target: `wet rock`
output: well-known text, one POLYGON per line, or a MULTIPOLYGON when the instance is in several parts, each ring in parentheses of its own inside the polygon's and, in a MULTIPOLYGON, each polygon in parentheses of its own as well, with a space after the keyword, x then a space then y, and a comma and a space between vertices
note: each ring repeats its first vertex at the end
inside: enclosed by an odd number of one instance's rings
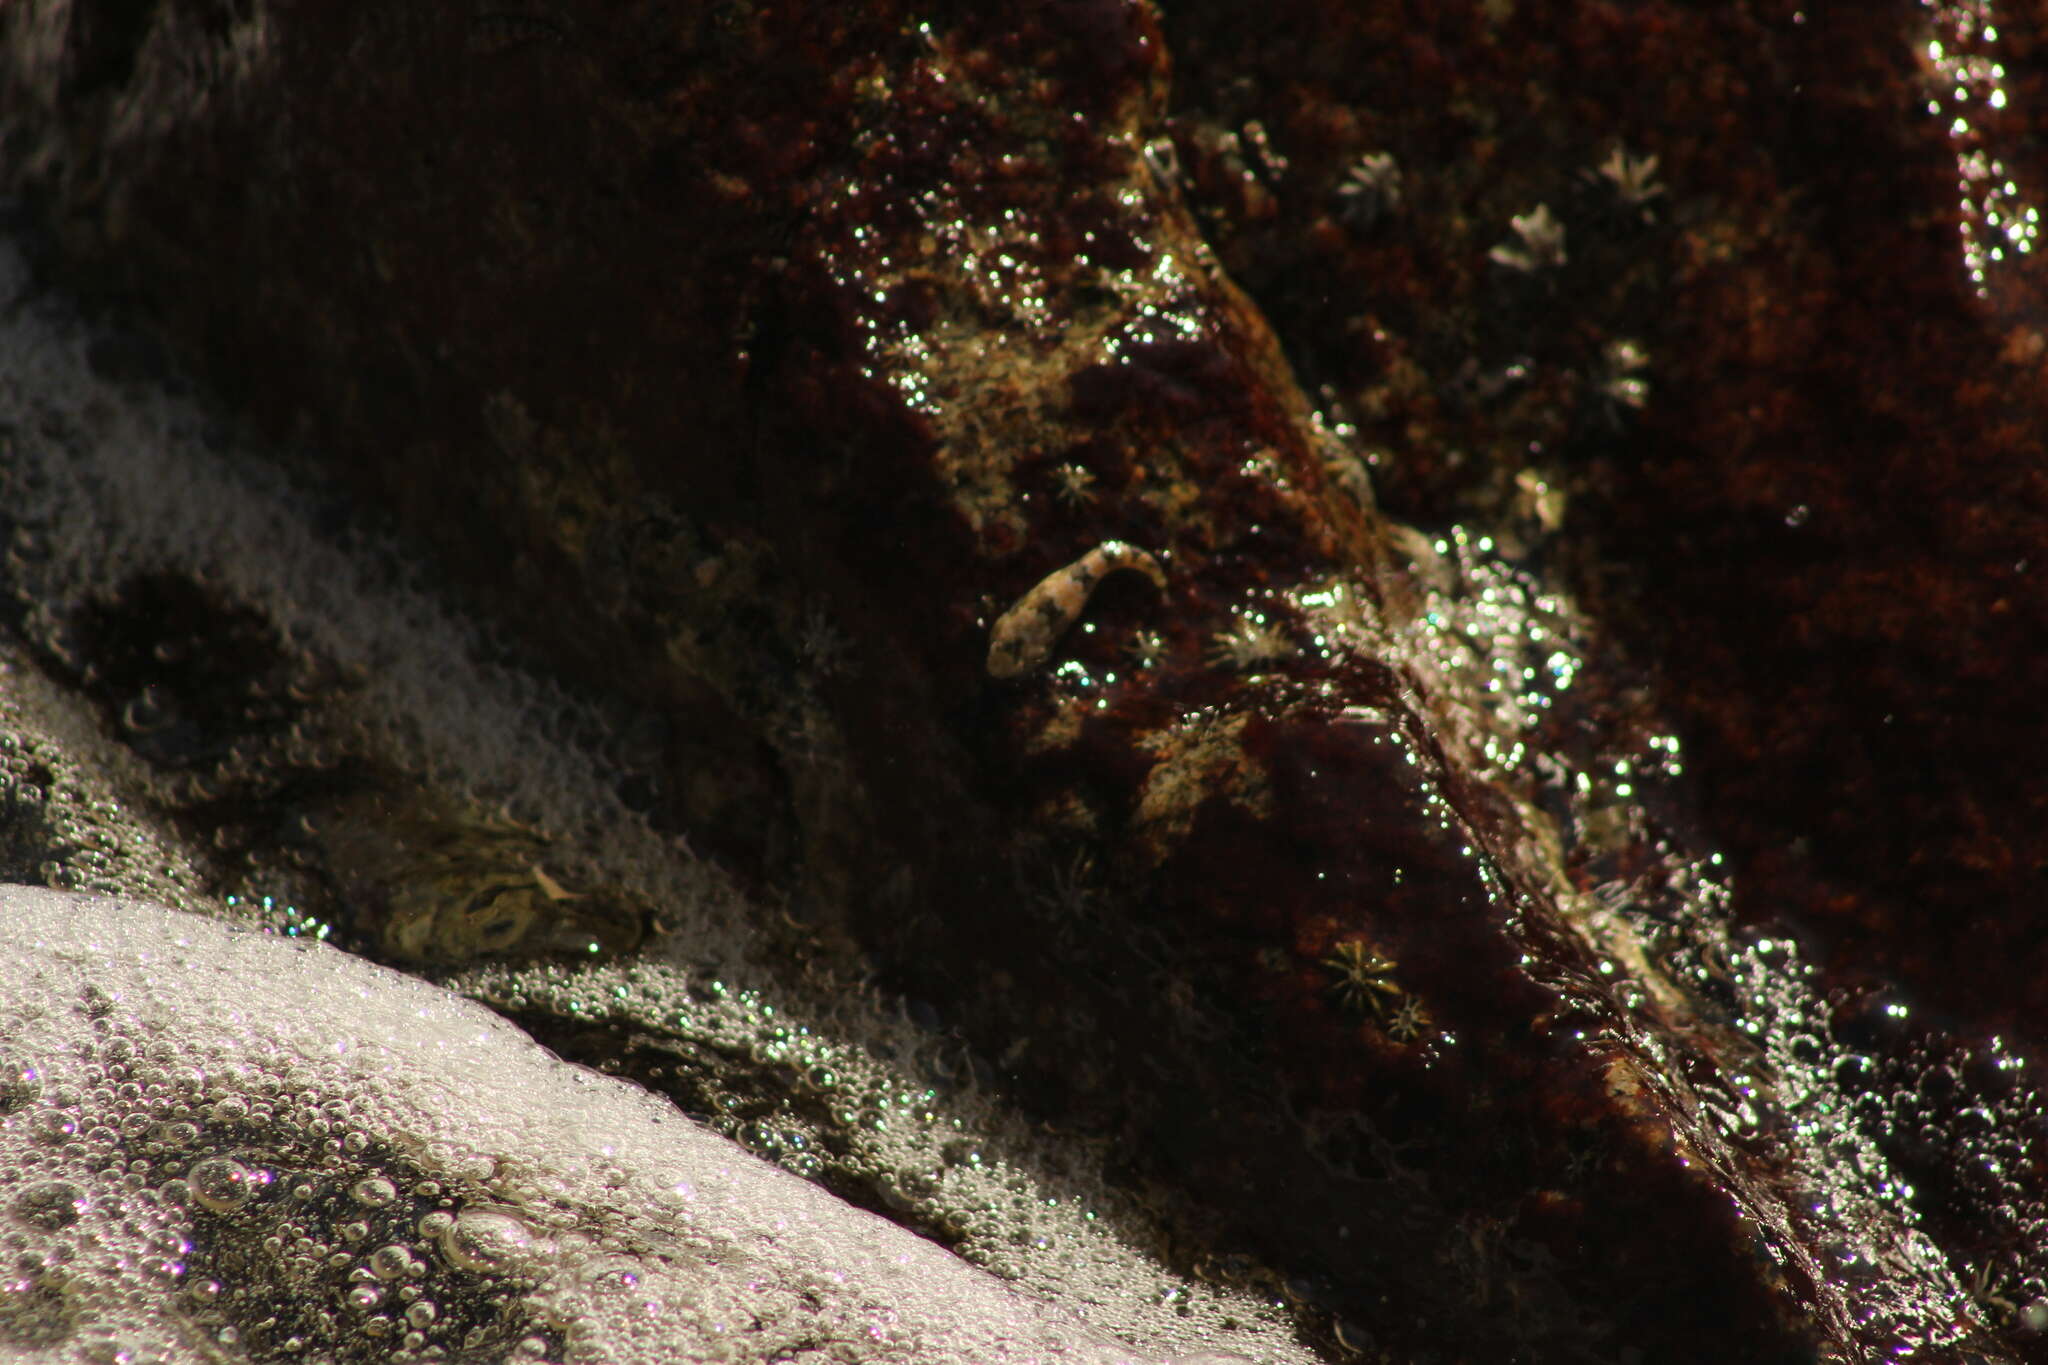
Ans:
MULTIPOLYGON (((1795 940, 1734 912, 1711 828, 1753 855, 1791 813, 1773 767, 1742 771, 1743 811, 1695 804, 1679 732, 1543 570, 1546 541, 1595 506, 1657 515, 1556 551, 1624 640, 1662 639, 1656 598, 1619 596, 1596 556, 1638 547, 1681 632, 1803 585, 1814 560, 1758 552, 1774 537, 1733 516, 1710 562, 1743 564, 1755 594, 1705 600, 1688 553, 1700 483, 1775 508, 1786 477, 1744 455, 1815 428, 1828 374, 1746 380, 1680 354, 1678 329, 1710 323, 1744 376, 1781 363, 1795 316, 1868 321, 1834 245, 1871 185, 1820 178, 1819 208, 1792 208, 1802 148, 1757 89, 1812 81, 1837 133, 1910 186, 1943 133, 1886 133, 1868 92, 1914 90, 1904 23, 1820 36, 1740 8, 1707 19, 1652 6, 1541 25, 1506 4, 1454 9, 1442 28, 1303 4, 1252 34, 1125 4, 1050 5, 1015 23, 877 7, 572 11, 524 20, 306 5, 246 17, 166 7, 145 32, 52 5, 12 11, 6 134, 71 263, 146 293, 188 354, 279 427, 317 428, 330 459, 571 675, 663 712, 736 796, 661 817, 729 832, 718 851, 965 1031, 1011 1093, 1053 1125, 1120 1144, 1199 1264, 1245 1285, 1318 1284, 1303 1327, 1335 1349, 1537 1358, 1754 1360, 2040 1350, 2038 1101, 2002 1045, 1975 1051, 1823 991, 1795 940), (1579 69, 1621 69, 1619 104, 1684 93, 1675 132, 1587 111, 1579 69), (2003 1143, 1987 1181, 1915 1179, 1972 1140, 2003 1143), (1109 545, 1134 547, 1158 573, 1102 575, 1109 545), (1434 81, 1443 99, 1393 101, 1361 83, 1377 69, 1387 90, 1434 81), (1374 483, 1397 510, 1443 528, 1421 535, 1381 515, 1374 483)), ((1756 677, 1820 626, 1794 612, 1782 634, 1696 632, 1680 709, 1708 726, 1709 774, 1761 757, 1756 677)), ((1826 897, 1845 853, 1827 849, 1802 899, 1852 925, 1876 903, 1826 897)), ((1834 736, 1823 685, 1770 712, 1803 736, 1834 736)), ((1979 549, 1986 564, 2028 538, 2023 490, 1979 549)), ((1865 694, 1943 710, 1904 670, 1865 694)))
POLYGON ((2048 185, 2039 151, 2044 36, 2038 15, 1936 3, 1829 15, 1744 4, 1705 11, 1661 3, 1561 16, 1537 5, 1457 3, 1422 24, 1397 9, 1302 1, 1255 14, 1218 8, 1178 16, 1166 30, 1177 73, 1171 115, 1192 197, 1221 259, 1272 320, 1305 380, 1371 449, 1381 502, 1402 518, 1512 525, 1576 583, 1609 632, 1654 666, 1699 778, 1704 815, 1742 864, 1737 913, 1753 923, 1792 914, 1846 986, 1887 975, 1971 1033, 2032 1032, 2048 988, 2033 908, 2048 855, 2037 813, 2044 799, 2040 561, 2048 510, 2028 449, 2043 426, 2037 216, 2048 185), (1539 204, 1560 224, 1567 257, 1548 268, 1480 267, 1539 204), (1398 167, 1403 195, 1363 231, 1361 195, 1398 167), (1254 127, 1286 156, 1278 175, 1243 150, 1254 127))
MULTIPOLYGON (((56 295, 28 290, 0 307, 0 505, 6 512, 6 626, 0 626, 0 784, 19 819, 0 851, 3 877, 170 902, 287 940, 328 941, 429 974, 539 1033, 560 1053, 658 1090, 699 1126, 1040 1296, 1085 1304, 1097 1328, 1198 1359, 1222 1347, 1278 1364, 1311 1360, 1283 1309, 1240 1286, 1201 1284, 1172 1267, 1158 1216, 1105 1178, 1101 1150, 1048 1138, 995 1091, 993 1069, 930 1009, 881 996, 780 902, 754 900, 628 800, 649 775, 645 717, 513 665, 503 637, 453 613, 416 557, 323 490, 280 479, 211 414, 139 386, 111 383, 87 362, 92 333, 56 295), (125 713, 138 659, 164 652, 156 679, 195 718, 200 744, 156 745, 125 713), (249 703, 286 678, 289 724, 245 728, 249 703), (614 931, 645 932, 629 957, 614 931)), ((49 1092, 36 1066, 0 1058, 0 1109, 25 1114, 49 1092)), ((18 1326, 70 1322, 42 1311, 53 1287, 22 1280, 18 1326)), ((87 1019, 110 1028, 121 1001, 96 984, 79 1001, 87 1019)), ((209 1197, 226 1204, 247 1184, 233 1166, 207 1165, 209 1197)), ((389 1339, 324 1331, 340 1354, 389 1355, 389 1339)), ((268 1295, 280 1264, 259 1246, 248 1269, 268 1295)), ((17 257, 0 243, 0 290, 23 290, 17 257)), ((29 1202, 34 1219, 62 1218, 63 1196, 29 1202)))

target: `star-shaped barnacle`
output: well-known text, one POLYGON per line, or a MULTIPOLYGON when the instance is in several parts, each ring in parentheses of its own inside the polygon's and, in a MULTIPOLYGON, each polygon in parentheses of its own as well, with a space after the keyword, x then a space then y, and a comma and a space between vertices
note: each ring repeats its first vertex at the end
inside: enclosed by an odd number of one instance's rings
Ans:
POLYGON ((1634 157, 1618 144, 1604 163, 1598 167, 1597 174, 1611 186, 1615 195, 1626 208, 1647 214, 1650 203, 1664 194, 1664 188, 1655 181, 1659 160, 1656 156, 1634 157))
POLYGON ((1077 507, 1085 504, 1091 500, 1095 474, 1084 466, 1073 463, 1064 463, 1053 469, 1055 492, 1063 503, 1077 507))
POLYGON ((1393 1005, 1379 1017, 1386 1035, 1395 1042, 1408 1043, 1420 1038, 1429 1026, 1429 1015, 1420 998, 1404 992, 1393 1005))
POLYGON ((1406 994, 1395 980, 1396 964, 1364 942, 1353 940, 1337 944, 1321 964, 1336 974, 1331 989, 1345 1005, 1380 1020, 1406 994))
POLYGON ((1602 361, 1594 376, 1610 420, 1618 425, 1625 410, 1641 410, 1648 402, 1650 386, 1645 374, 1650 364, 1648 355, 1638 343, 1625 339, 1618 339, 1608 343, 1603 349, 1602 361))
POLYGON ((1293 656, 1296 647, 1283 628, 1260 612, 1235 613, 1230 628, 1213 634, 1207 656, 1213 664, 1243 671, 1293 656))
POLYGON ((1366 232, 1399 208, 1402 199, 1401 174, 1393 155, 1383 152, 1365 154, 1347 171, 1336 192, 1339 205, 1339 217, 1357 232, 1366 232))
POLYGON ((1125 658, 1136 668, 1147 669, 1154 667, 1166 653, 1167 642, 1163 633, 1153 629, 1141 629, 1133 632, 1125 642, 1123 648, 1125 658))
POLYGON ((1489 259, 1506 268, 1529 274, 1564 265, 1567 259, 1565 226, 1553 216, 1546 204, 1538 204, 1530 213, 1511 217, 1512 236, 1489 251, 1489 259))
POLYGON ((1090 918, 1097 903, 1097 893, 1094 860, 1086 850, 1076 852, 1065 864, 1047 858, 1045 865, 1046 875, 1034 898, 1040 907, 1061 921, 1078 921, 1090 918))

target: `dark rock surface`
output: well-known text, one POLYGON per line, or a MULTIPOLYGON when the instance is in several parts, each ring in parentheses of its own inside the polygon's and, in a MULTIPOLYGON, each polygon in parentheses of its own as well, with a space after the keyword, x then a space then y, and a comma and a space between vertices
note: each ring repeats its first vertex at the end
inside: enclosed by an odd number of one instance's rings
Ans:
POLYGON ((1306 4, 1251 16, 1203 6, 1173 23, 1177 124, 1224 263, 1273 319, 1312 386, 1325 386, 1388 457, 1374 473, 1385 506, 1428 524, 1508 508, 1525 467, 1567 496, 1566 535, 1591 607, 1658 669, 1661 694, 1689 736, 1714 832, 1744 857, 1740 913, 1757 920, 1791 912, 1843 961, 1903 981, 1919 999, 1990 1033, 2042 1018, 2048 979, 2033 905, 2047 865, 2041 695, 2048 594, 2039 572, 2048 497, 2040 472, 2042 279, 2029 209, 2043 191, 2041 15, 1968 6, 1594 6, 1567 18, 1525 5, 1497 24, 1455 5, 1423 23, 1400 7, 1306 4), (1509 220, 1542 202, 1564 223, 1567 259, 1550 272, 1514 272, 1487 258, 1509 220), (1401 203, 1368 227, 1347 215, 1343 172, 1375 152, 1403 168, 1401 203), (1241 134, 1249 126, 1290 156, 1286 174, 1260 176, 1241 134), (1623 342, 1641 359, 1624 373, 1611 354, 1623 342))
POLYGON ((2043 1109, 2023 1070, 2038 1045, 2042 778, 2039 430, 2031 219, 2034 30, 1899 3, 1813 16, 1781 5, 1585 7, 1562 19, 1516 4, 1152 8, 1079 0, 1000 21, 973 9, 783 5, 486 13, 396 6, 18 5, 8 16, 0 148, 53 236, 52 269, 146 303, 179 354, 275 430, 298 433, 563 673, 660 716, 648 807, 879 979, 965 1031, 1007 1090, 1052 1126, 1117 1142, 1195 1264, 1294 1299, 1304 1332, 1334 1352, 1491 1361, 2044 1357, 2043 1109), (1025 666, 991 678, 988 641, 1010 622, 1025 666))

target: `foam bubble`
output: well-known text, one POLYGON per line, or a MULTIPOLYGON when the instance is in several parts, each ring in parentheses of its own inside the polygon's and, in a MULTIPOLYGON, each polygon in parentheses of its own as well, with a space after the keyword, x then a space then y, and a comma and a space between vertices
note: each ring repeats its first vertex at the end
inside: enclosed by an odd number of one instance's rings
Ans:
MULTIPOLYGON (((34 1107, 72 1098, 91 1141, 64 1147, 58 1170, 16 1194, 10 1210, 23 1250, 0 1312, 0 1354, 26 1344, 50 1362, 153 1357, 176 1365, 219 1357, 385 1360, 394 1350, 453 1358, 612 1362, 776 1360, 808 1348, 845 1360, 1140 1362, 1244 1359, 1135 1350, 696 1126, 646 1091, 559 1061, 480 1005, 313 943, 244 932, 154 906, 5 886, 0 906, 0 1030, 37 1054, 50 1080, 34 1107), (368 1152, 350 1153, 333 1134, 335 1113, 371 1138, 368 1152), (166 1122, 192 1128, 173 1145, 158 1132, 166 1122)), ((0 1170, 43 1147, 30 1111, 0 1118, 0 1170)))

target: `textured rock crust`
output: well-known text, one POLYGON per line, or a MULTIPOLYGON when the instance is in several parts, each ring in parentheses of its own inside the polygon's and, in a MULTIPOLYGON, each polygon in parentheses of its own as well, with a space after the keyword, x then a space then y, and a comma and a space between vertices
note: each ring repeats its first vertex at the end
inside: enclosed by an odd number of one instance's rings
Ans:
POLYGON ((1934 1359, 2044 1351, 2041 1108, 2008 1044, 1930 1033, 1892 999, 1824 989, 1775 911, 1986 1025, 2018 1019, 2039 978, 1963 999, 1919 924, 1970 886, 2003 910, 1968 951, 2021 943, 2023 894, 2040 876, 2039 773, 2024 768, 2043 653, 2021 563, 2038 536, 2032 388, 1997 398, 1980 375, 2038 359, 2025 331, 1984 326, 2032 297, 2020 266, 1980 308, 1951 270, 1953 134, 1924 117, 1918 9, 1889 5, 1851 34, 1758 6, 1514 16, 1516 6, 1286 6, 1245 33, 1224 16, 1075 0, 1012 21, 936 5, 565 6, 516 15, 394 5, 19 4, 6 15, 0 142, 71 271, 146 298, 182 352, 262 418, 299 434, 570 674, 659 712, 669 753, 656 815, 963 1030, 1047 1123, 1119 1141, 1198 1262, 1297 1298, 1305 1330, 1334 1350, 1489 1359, 1862 1360, 1909 1346, 1934 1359), (1663 662, 1710 781, 1698 816, 1655 702, 1535 571, 1570 572, 1630 645, 1663 662), (1065 570, 1016 666, 989 676, 990 628, 1065 570), (1734 841, 1758 900, 1737 915, 1705 830, 1734 841), (1112 541, 1144 551, 1160 573, 1097 576, 1088 555, 1112 541), (1922 738, 1889 749, 1860 740, 1879 716, 1922 738), (1787 126, 1775 109, 1810 86, 1816 123, 1787 126), (1977 385, 1906 379, 1937 354, 1977 385), (1923 520, 1963 527, 1963 569, 1923 520), (1898 259, 1917 293, 1874 293, 1898 259))

